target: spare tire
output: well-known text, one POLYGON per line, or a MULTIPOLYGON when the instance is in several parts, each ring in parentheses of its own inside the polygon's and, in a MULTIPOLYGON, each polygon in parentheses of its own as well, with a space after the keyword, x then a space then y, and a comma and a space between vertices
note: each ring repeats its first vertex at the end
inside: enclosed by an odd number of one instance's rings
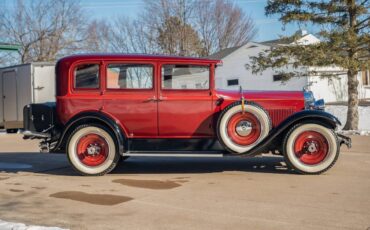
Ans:
POLYGON ((220 142, 228 151, 236 153, 243 153, 249 151, 267 136, 272 127, 270 118, 266 110, 257 104, 252 102, 246 102, 244 108, 244 114, 242 110, 241 101, 237 101, 225 108, 220 115, 217 125, 217 134, 220 142))

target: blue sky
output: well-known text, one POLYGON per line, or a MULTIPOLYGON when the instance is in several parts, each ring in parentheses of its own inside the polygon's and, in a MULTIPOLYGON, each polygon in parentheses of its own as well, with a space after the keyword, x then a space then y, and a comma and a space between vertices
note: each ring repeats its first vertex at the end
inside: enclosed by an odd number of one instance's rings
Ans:
MULTIPOLYGON (((290 35, 295 32, 299 28, 297 26, 291 25, 286 26, 285 30, 282 29, 282 25, 277 19, 277 17, 266 17, 264 13, 264 8, 266 4, 267 0, 234 0, 237 5, 238 5, 248 14, 255 20, 256 25, 258 29, 258 33, 254 40, 257 41, 263 41, 277 38, 281 35, 290 35)), ((81 5, 86 11, 90 12, 93 17, 100 18, 105 18, 109 20, 117 15, 125 15, 132 18, 137 17, 141 9, 144 5, 143 0, 81 0, 81 5)))
MULTIPOLYGON (((299 29, 297 25, 287 25, 284 31, 282 24, 277 19, 277 17, 266 17, 264 13, 264 8, 266 4, 267 0, 233 0, 238 5, 255 20, 256 26, 258 29, 258 33, 253 40, 258 41, 264 41, 278 38, 281 35, 287 36, 292 34, 299 29)), ((123 15, 133 18, 138 17, 144 4, 143 0, 80 0, 82 7, 91 18, 102 18, 108 20, 110 20, 116 16, 123 15)), ((12 4, 16 2, 16 0, 0 0, 0 4, 12 4)), ((30 0, 25 0, 26 2, 30 0)))

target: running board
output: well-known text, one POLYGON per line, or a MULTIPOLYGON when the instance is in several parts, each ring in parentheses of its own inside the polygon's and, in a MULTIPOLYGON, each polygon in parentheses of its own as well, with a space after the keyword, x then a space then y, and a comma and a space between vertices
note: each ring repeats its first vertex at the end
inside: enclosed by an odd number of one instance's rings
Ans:
POLYGON ((197 153, 178 152, 168 152, 170 153, 161 152, 155 153, 157 152, 125 152, 127 153, 123 153, 122 156, 134 156, 153 157, 194 157, 213 158, 217 158, 222 157, 225 155, 222 153, 203 153, 195 154, 197 153))

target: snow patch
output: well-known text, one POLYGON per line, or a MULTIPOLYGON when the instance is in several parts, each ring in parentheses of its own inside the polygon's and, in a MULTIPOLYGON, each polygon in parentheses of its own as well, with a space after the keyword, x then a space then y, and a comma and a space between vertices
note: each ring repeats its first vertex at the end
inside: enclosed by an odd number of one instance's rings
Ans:
MULTIPOLYGON (((367 135, 370 135, 370 106, 359 106, 359 130, 344 131, 340 131, 347 134, 367 135)), ((325 111, 332 114, 338 118, 341 121, 342 125, 340 128, 342 129, 346 122, 347 112, 348 109, 347 106, 337 105, 326 105, 325 107, 325 111)))
POLYGON ((64 229, 56 227, 48 227, 29 225, 28 226, 22 223, 7 222, 5 221, 0 220, 0 230, 66 230, 68 229, 64 229))

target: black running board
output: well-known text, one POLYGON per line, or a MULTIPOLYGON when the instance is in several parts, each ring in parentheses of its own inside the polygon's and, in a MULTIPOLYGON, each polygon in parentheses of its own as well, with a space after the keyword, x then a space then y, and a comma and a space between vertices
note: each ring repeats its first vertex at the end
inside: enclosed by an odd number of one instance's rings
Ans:
POLYGON ((150 157, 194 157, 213 158, 217 158, 222 157, 225 155, 224 152, 200 152, 202 153, 191 152, 183 151, 185 152, 178 151, 180 152, 174 151, 168 152, 164 151, 158 152, 146 152, 132 151, 130 152, 126 152, 121 155, 124 156, 131 156, 150 157))

